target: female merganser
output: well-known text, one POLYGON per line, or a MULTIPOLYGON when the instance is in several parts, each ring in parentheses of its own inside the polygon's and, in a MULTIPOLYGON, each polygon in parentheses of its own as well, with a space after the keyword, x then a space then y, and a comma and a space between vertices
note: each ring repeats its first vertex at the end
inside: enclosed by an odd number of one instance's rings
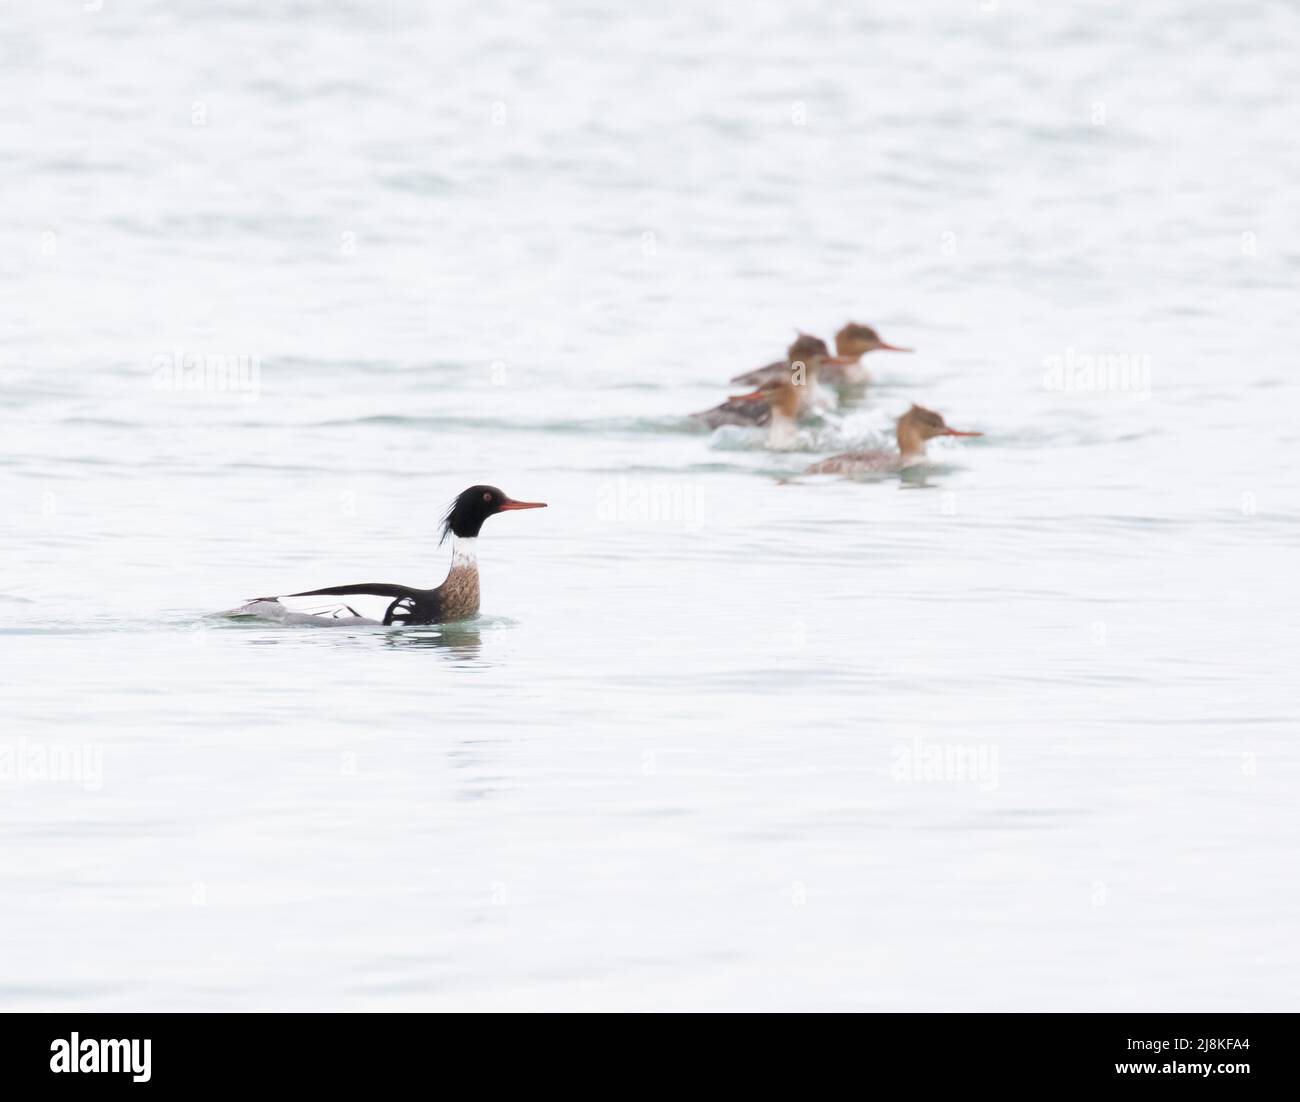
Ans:
POLYGON ((788 347, 786 359, 757 368, 732 378, 730 382, 758 387, 777 379, 790 377, 792 365, 799 362, 807 363, 815 360, 820 372, 827 363, 833 362, 826 342, 812 335, 800 332, 793 343, 788 347))
MULTIPOLYGON (((870 326, 849 322, 835 334, 836 356, 831 356, 824 341, 802 333, 791 350, 798 344, 805 355, 791 358, 805 358, 820 349, 822 356, 820 367, 820 381, 833 386, 859 385, 869 381, 869 375, 860 363, 862 356, 868 353, 881 350, 911 353, 912 349, 887 344, 870 326)), ((759 386, 788 372, 788 362, 776 362, 734 377, 730 382, 759 386)))
POLYGON ((768 381, 750 393, 731 397, 730 402, 765 406, 769 413, 767 447, 776 450, 788 450, 796 444, 798 417, 803 399, 802 392, 806 388, 793 381, 788 375, 768 381))
POLYGON ((895 429, 899 452, 878 449, 845 453, 815 463, 805 470, 805 474, 847 474, 896 471, 925 459, 925 444, 927 440, 940 436, 971 437, 983 436, 983 432, 959 431, 948 427, 940 414, 914 404, 909 411, 899 418, 895 429))
MULTIPOLYGON (((796 416, 801 415, 812 408, 821 371, 830 358, 829 350, 825 342, 808 334, 800 334, 787 350, 787 359, 731 380, 758 386, 775 381, 794 382, 799 401, 796 416)), ((734 397, 712 409, 691 415, 692 419, 704 422, 710 429, 725 425, 755 426, 769 424, 771 413, 769 405, 746 397, 734 397)))
POLYGON ((822 369, 822 382, 832 386, 857 386, 870 382, 870 372, 860 363, 862 356, 875 351, 888 351, 904 353, 912 353, 912 349, 889 344, 883 340, 872 327, 850 321, 835 334, 836 355, 822 369))
POLYGON ((323 588, 277 597, 257 598, 234 610, 216 615, 223 618, 263 620, 294 624, 363 625, 424 625, 464 619, 478 614, 480 591, 475 549, 477 536, 485 519, 500 512, 545 507, 545 503, 513 501, 495 486, 477 485, 466 489, 456 498, 443 518, 442 542, 450 532, 453 537, 452 562, 444 583, 432 589, 421 589, 386 583, 364 583, 323 588), (321 597, 348 597, 341 603, 300 600, 321 597), (285 603, 295 599, 296 607, 285 603))

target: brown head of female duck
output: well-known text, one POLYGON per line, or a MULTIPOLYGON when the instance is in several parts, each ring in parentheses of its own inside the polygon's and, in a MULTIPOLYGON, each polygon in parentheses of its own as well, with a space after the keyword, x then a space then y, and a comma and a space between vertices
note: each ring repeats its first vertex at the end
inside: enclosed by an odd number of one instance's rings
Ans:
POLYGON ((892 345, 883 340, 872 327, 850 321, 835 334, 836 355, 828 360, 822 371, 822 381, 831 386, 855 386, 870 382, 870 374, 861 362, 863 356, 872 352, 883 351, 910 353, 913 349, 892 345))
POLYGON ((767 447, 777 450, 787 450, 795 445, 797 437, 797 425, 806 386, 798 382, 796 377, 789 374, 767 381, 750 393, 733 397, 730 402, 764 406, 769 411, 767 447))
POLYGON ((760 387, 767 383, 789 377, 793 368, 800 363, 809 366, 820 375, 833 360, 826 342, 814 336, 801 332, 788 348, 786 358, 734 377, 729 381, 733 383, 760 387))
POLYGON ((897 452, 884 449, 876 449, 844 453, 815 463, 806 469, 806 474, 848 474, 897 471, 923 460, 926 455, 926 442, 939 436, 970 437, 982 436, 983 432, 955 430, 949 427, 939 413, 914 404, 896 423, 897 452))
MULTIPOLYGON (((824 366, 831 356, 825 342, 808 334, 800 334, 787 350, 787 359, 731 380, 746 383, 761 388, 767 384, 784 382, 790 385, 798 402, 795 418, 810 411, 815 400, 815 392, 824 366)), ((693 419, 702 422, 711 428, 727 425, 755 426, 769 424, 772 415, 770 403, 746 396, 734 397, 712 409, 691 415, 693 419)))

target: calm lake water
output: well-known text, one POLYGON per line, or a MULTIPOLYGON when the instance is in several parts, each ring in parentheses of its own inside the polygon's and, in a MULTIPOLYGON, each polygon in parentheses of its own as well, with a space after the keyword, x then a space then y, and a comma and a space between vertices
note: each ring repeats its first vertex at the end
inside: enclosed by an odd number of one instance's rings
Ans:
POLYGON ((1300 15, 1280 4, 766 3, 740 13, 673 0, 650 7, 449 3, 92 3, 10 6, 0 20, 3 173, 0 352, 0 706, 0 1007, 57 1009, 304 1008, 1296 1009, 1300 631, 1297 340, 1300 15), (436 585, 448 566, 436 523, 450 497, 479 481, 551 508, 490 519, 480 542, 484 613, 476 623, 413 631, 248 628, 203 619, 250 596, 363 580, 436 585), (799 326, 827 336, 851 317, 917 354, 870 357, 879 384, 805 436, 800 453, 770 453, 755 433, 690 431, 683 416, 736 392, 728 377, 775 358, 799 326), (927 478, 868 482, 795 476, 817 457, 887 439, 893 419, 916 400, 985 437, 934 448, 927 478), (234 390, 185 388, 195 361, 236 366, 234 390))

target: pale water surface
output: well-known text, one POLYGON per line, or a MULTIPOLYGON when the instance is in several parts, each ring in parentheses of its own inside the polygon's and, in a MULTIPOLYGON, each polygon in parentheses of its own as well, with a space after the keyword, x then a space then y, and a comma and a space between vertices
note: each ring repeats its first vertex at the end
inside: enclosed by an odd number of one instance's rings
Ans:
POLYGON ((1294 92, 1300 13, 1293 4, 770 3, 737 8, 693 4, 136 3, 9 5, 0 20, 3 179, 0 348, 0 706, 0 1006, 54 1008, 411 1008, 1296 1009, 1300 968, 1297 507, 1300 122, 1294 92), (487 522, 481 622, 424 631, 248 629, 201 618, 251 595, 360 580, 436 584, 447 567, 436 518, 456 491, 481 480, 551 507, 487 522), (749 434, 688 432, 681 416, 725 397, 728 376, 773 358, 799 325, 826 334, 852 316, 918 354, 874 357, 881 383, 797 454, 769 454, 749 434), (942 449, 926 482, 786 479, 844 444, 879 442, 911 400, 988 435, 942 449), (198 356, 255 360, 249 393, 167 391, 167 366, 198 356), (1132 356, 1127 384, 1093 393, 1052 388, 1052 357, 1132 356))

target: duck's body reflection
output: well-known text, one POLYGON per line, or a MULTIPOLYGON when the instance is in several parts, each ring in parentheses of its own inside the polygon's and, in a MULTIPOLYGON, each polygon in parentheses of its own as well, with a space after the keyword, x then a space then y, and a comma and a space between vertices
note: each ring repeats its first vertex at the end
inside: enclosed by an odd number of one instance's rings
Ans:
POLYGON ((482 633, 480 625, 474 620, 444 622, 436 626, 392 630, 382 633, 381 637, 385 646, 405 648, 432 648, 446 651, 449 657, 460 663, 477 662, 482 656, 482 633))
MULTIPOLYGON (((290 633, 281 629, 255 631, 249 643, 256 646, 343 646, 364 647, 376 644, 392 648, 429 648, 442 651, 457 664, 489 664, 483 660, 483 631, 513 625, 516 621, 500 617, 476 618, 405 628, 385 628, 376 626, 368 630, 295 631, 290 633)), ((247 631, 250 625, 240 625, 247 631)))

